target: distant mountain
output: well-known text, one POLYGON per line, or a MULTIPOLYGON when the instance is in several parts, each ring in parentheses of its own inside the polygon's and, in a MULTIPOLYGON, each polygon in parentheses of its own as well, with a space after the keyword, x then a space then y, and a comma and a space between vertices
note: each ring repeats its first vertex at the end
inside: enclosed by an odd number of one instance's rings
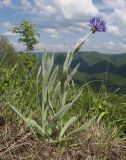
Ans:
MULTIPOLYGON (((111 63, 118 67, 119 66, 124 65, 122 64, 126 64, 126 53, 114 54, 100 53, 95 51, 91 51, 89 52, 79 52, 75 58, 74 60, 77 60, 78 58, 81 59, 87 63, 89 64, 87 65, 93 65, 99 62, 103 61, 111 63)), ((62 52, 57 52, 56 54, 55 52, 56 58, 59 56, 65 57, 66 55, 66 53, 62 52)))
MULTIPOLYGON (((126 89, 126 53, 118 54, 105 54, 97 52, 93 51, 95 52, 79 52, 77 56, 74 59, 72 63, 71 68, 75 67, 78 63, 80 63, 80 67, 79 67, 78 71, 74 77, 75 81, 82 84, 82 83, 97 80, 102 80, 110 86, 113 87, 113 85, 115 89, 119 87, 125 89, 126 89)), ((62 65, 65 59, 66 55, 65 53, 58 53, 56 54, 55 55, 55 64, 62 65)))

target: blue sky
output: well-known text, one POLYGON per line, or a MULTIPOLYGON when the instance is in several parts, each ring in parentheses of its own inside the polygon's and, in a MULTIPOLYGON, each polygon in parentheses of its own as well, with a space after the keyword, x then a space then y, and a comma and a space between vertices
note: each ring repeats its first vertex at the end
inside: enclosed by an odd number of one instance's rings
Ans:
POLYGON ((91 36, 86 44, 82 50, 87 51, 97 51, 107 53, 122 53, 126 52, 126 0, 0 0, 0 34, 7 36, 13 44, 17 50, 23 50, 24 46, 17 41, 19 37, 11 32, 14 25, 20 23, 24 19, 31 20, 35 23, 37 28, 41 35, 40 39, 40 43, 36 46, 36 50, 42 51, 44 47, 45 48, 50 51, 70 51, 76 43, 78 39, 83 37, 90 29, 87 24, 91 16, 100 16, 106 21, 107 25, 107 33, 96 33, 91 36))

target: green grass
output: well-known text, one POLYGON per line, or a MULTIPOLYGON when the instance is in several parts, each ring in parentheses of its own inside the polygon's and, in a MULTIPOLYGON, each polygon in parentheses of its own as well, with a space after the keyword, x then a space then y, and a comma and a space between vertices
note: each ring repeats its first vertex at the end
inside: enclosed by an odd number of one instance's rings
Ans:
MULTIPOLYGON (((21 157, 27 159, 33 159, 37 160, 46 159, 53 159, 51 160, 60 159, 70 159, 74 160, 81 159, 101 159, 99 160, 108 159, 112 160, 117 159, 125 159, 126 151, 126 117, 125 119, 126 111, 126 100, 125 95, 121 96, 115 93, 108 93, 105 87, 101 86, 100 91, 96 93, 91 89, 90 85, 85 85, 82 95, 80 96, 78 100, 64 118, 64 121, 66 121, 73 115, 79 116, 77 123, 70 127, 68 132, 86 122, 95 115, 98 117, 105 112, 105 113, 98 123, 96 122, 89 128, 85 131, 76 136, 73 141, 67 141, 60 143, 52 144, 44 142, 39 136, 36 136, 32 130, 24 124, 24 122, 12 111, 8 104, 9 103, 13 105, 26 116, 29 115, 35 119, 39 119, 38 115, 38 106, 36 100, 36 75, 32 73, 34 73, 34 71, 29 74, 26 63, 25 68, 26 69, 19 73, 18 66, 15 66, 15 68, 6 66, 0 66, 0 82, 0 110, 1 116, 6 120, 6 125, 0 126, 0 159, 21 159, 21 157)), ((72 86, 67 98, 67 102, 71 101, 74 94, 78 92, 79 88, 77 87, 73 90, 72 86)), ((83 75, 78 72, 76 76, 79 76, 81 80, 82 78, 85 79, 89 74, 83 75)), ((113 80, 116 79, 116 76, 110 75, 113 80)), ((100 79, 103 75, 99 75, 100 79)))
MULTIPOLYGON (((83 92, 64 117, 58 124, 62 128, 65 123, 73 116, 77 116, 77 121, 69 127, 65 134, 67 135, 71 132, 87 122, 93 117, 97 117, 90 127, 68 140, 48 142, 32 127, 27 126, 24 122, 14 111, 11 106, 15 106, 17 110, 25 116, 36 121, 39 124, 41 124, 41 119, 38 101, 38 95, 40 95, 43 90, 42 80, 41 82, 42 76, 38 82, 39 91, 37 96, 36 87, 37 68, 39 63, 34 55, 20 54, 16 54, 14 49, 7 39, 1 37, 0 42, 3 49, 0 58, 0 74, 0 160, 18 160, 27 159, 40 160, 44 159, 48 160, 52 159, 53 160, 63 159, 74 160, 94 159, 105 160, 125 159, 126 155, 126 95, 122 93, 121 95, 113 92, 109 93, 107 90, 105 85, 101 83, 99 88, 96 93, 92 88, 90 83, 86 83, 93 79, 102 80, 106 80, 106 71, 99 71, 100 67, 106 67, 106 63, 102 64, 101 62, 106 62, 109 60, 110 63, 115 66, 115 71, 125 64, 125 54, 115 55, 100 54, 96 52, 88 52, 86 53, 80 52, 73 62, 78 63, 78 57, 82 62, 86 62, 88 67, 91 68, 91 73, 78 71, 75 76, 75 80, 83 81, 83 86, 74 85, 76 86, 74 87, 70 84, 67 89, 68 93, 64 104, 68 104, 73 101, 73 96, 78 94, 81 88, 83 88, 83 92), (96 67, 95 72, 92 73, 94 67, 96 67), (5 48, 9 48, 7 52, 5 48)), ((120 75, 112 72, 107 72, 107 80, 113 84, 125 86, 125 76, 120 75)), ((62 67, 65 57, 63 52, 61 55, 55 55, 60 66, 59 77, 57 78, 61 79, 63 74, 62 67)), ((50 135, 52 139, 58 135, 58 130, 56 127, 50 135)), ((55 102, 55 111, 59 110, 60 101, 55 102)), ((52 116, 49 111, 48 123, 52 120, 52 116)), ((53 96, 54 90, 46 97, 53 96)), ((63 77, 67 78, 69 72, 65 71, 68 73, 63 77)), ((60 100, 64 101, 64 97, 60 97, 60 100)), ((82 71, 86 67, 82 65, 82 71)), ((47 66, 46 73, 47 75, 47 69, 51 66, 47 66)), ((54 66, 58 65, 56 62, 54 66)))

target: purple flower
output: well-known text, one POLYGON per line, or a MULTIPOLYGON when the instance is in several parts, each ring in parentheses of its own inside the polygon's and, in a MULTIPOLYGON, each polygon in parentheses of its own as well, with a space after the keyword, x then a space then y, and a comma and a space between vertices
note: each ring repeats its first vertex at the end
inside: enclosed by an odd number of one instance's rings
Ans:
POLYGON ((91 20, 90 21, 89 26, 91 26, 91 31, 94 33, 98 31, 99 32, 106 32, 106 30, 107 30, 105 21, 101 18, 99 17, 93 17, 89 19, 91 20))

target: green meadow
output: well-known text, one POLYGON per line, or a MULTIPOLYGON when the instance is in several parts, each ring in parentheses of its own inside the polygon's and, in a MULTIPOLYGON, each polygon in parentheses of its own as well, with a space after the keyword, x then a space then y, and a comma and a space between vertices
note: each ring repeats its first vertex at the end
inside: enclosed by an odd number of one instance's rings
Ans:
POLYGON ((0 160, 21 160, 26 159, 43 160, 41 159, 50 160, 95 160, 126 160, 126 96, 124 91, 126 83, 126 76, 124 68, 126 64, 124 60, 126 55, 125 54, 115 55, 109 55, 97 53, 83 53, 78 51, 84 43, 82 40, 71 53, 64 56, 63 53, 52 54, 44 53, 35 54, 22 52, 23 53, 17 53, 11 43, 5 37, 1 37, 0 40, 0 160), (108 62, 110 67, 106 70, 108 62), (110 86, 114 86, 112 90, 110 86), (98 81, 98 86, 96 83, 98 81))

